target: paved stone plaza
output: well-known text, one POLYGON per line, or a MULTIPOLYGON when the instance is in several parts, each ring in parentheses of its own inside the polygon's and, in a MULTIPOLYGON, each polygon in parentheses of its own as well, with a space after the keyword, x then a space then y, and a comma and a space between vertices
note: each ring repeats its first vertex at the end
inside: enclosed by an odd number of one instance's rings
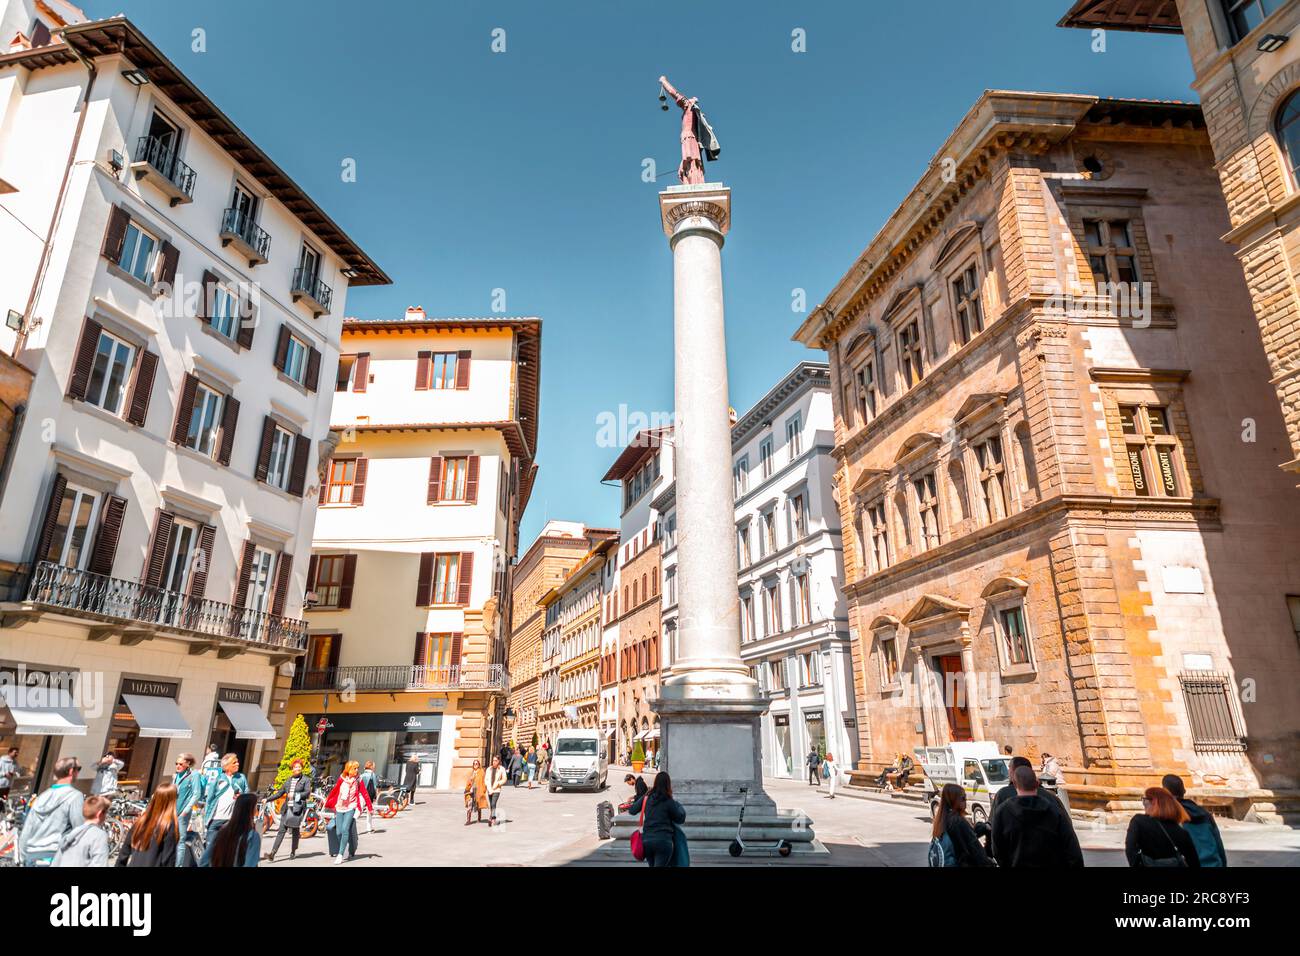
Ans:
MULTIPOLYGON (((393 820, 376 820, 376 833, 361 833, 358 858, 344 868, 404 865, 495 866, 579 865, 591 861, 602 843, 595 835, 596 805, 605 798, 615 803, 625 800, 628 790, 621 782, 624 770, 611 768, 609 789, 603 794, 560 792, 552 795, 544 789, 506 788, 499 803, 504 825, 489 829, 485 823, 465 827, 461 795, 443 792, 417 794, 419 803, 393 820)), ((804 862, 817 866, 923 866, 930 824, 924 808, 843 793, 834 800, 802 782, 768 779, 764 785, 781 808, 805 810, 813 818, 817 835, 830 853, 804 862)), ((1228 821, 1222 831, 1232 866, 1300 866, 1300 830, 1228 821)), ((1076 823, 1088 866, 1124 866, 1124 827, 1076 823)), ((331 865, 323 835, 304 841, 298 859, 289 863, 286 850, 272 868, 331 865)))

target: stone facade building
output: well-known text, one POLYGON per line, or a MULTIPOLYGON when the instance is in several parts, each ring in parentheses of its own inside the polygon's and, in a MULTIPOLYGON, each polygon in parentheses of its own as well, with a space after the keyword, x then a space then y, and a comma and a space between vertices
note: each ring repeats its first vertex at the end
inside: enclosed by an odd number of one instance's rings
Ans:
POLYGON ((853 650, 862 770, 876 770, 900 751, 962 739, 989 739, 1028 755, 1057 754, 1080 803, 1105 804, 1176 769, 1240 812, 1297 783, 1300 658, 1288 606, 1300 509, 1281 507, 1295 492, 1275 463, 1287 440, 1239 270, 1220 237, 1229 227, 1199 108, 1183 104, 993 91, 983 95, 940 149, 926 174, 796 336, 829 352, 835 400, 837 480, 853 650))

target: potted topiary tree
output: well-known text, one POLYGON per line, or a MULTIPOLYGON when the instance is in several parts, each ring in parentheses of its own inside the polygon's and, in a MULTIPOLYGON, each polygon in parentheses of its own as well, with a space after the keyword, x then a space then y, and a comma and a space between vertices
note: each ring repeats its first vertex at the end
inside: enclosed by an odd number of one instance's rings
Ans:
POLYGON ((645 764, 645 757, 644 748, 641 740, 637 739, 634 743, 631 760, 632 769, 634 773, 641 773, 645 764))
POLYGON ((293 762, 301 760, 304 766, 304 775, 311 776, 312 772, 311 761, 311 743, 310 734, 303 715, 299 714, 294 719, 287 735, 284 749, 274 783, 276 789, 290 776, 293 762))

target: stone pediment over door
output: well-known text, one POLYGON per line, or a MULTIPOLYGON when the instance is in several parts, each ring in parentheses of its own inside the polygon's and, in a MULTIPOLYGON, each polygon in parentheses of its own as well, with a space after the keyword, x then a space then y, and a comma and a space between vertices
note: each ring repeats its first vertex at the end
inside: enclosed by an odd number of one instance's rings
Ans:
POLYGON ((971 606, 940 595, 924 594, 902 619, 901 623, 908 628, 914 644, 921 645, 941 644, 953 641, 964 643, 969 639, 968 620, 971 606))

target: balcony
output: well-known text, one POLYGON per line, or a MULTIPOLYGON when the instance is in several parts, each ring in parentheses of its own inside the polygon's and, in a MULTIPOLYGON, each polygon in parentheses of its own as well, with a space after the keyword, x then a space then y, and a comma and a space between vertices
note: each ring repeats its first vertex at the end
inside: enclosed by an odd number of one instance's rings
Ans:
POLYGON ((405 691, 489 691, 502 694, 509 693, 509 676, 500 663, 473 667, 452 666, 444 667, 413 665, 387 665, 343 666, 311 670, 297 670, 292 686, 294 690, 352 692, 378 691, 382 692, 405 691))
POLYGON ((125 645, 135 644, 163 633, 202 639, 190 650, 193 655, 214 649, 223 660, 249 649, 296 654, 306 648, 307 626, 305 622, 227 604, 63 566, 47 561, 38 563, 21 608, 7 617, 35 616, 43 612, 56 612, 95 622, 90 634, 91 640, 103 640, 116 634, 125 645))
POLYGON ((233 247, 235 252, 248 260, 250 269, 269 260, 270 235, 259 227, 247 211, 231 207, 224 210, 220 234, 222 247, 233 247))
POLYGON ((135 154, 130 168, 137 180, 147 180, 169 197, 171 206, 192 202, 196 172, 178 158, 173 147, 154 137, 143 136, 139 138, 135 154))
POLYGON ((316 318, 329 312, 332 295, 332 289, 320 280, 314 271, 300 266, 294 271, 291 289, 291 296, 295 302, 301 301, 307 304, 316 318))

